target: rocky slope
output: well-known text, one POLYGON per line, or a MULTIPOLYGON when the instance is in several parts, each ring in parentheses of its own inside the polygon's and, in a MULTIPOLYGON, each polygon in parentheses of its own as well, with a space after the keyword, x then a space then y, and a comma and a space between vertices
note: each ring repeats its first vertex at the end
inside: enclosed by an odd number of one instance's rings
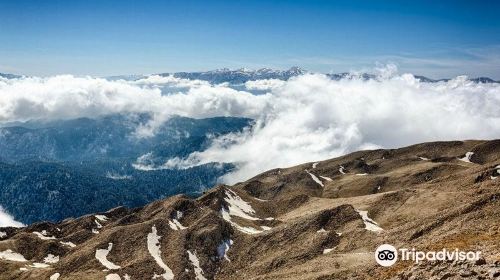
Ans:
POLYGON ((442 142, 427 143, 391 150, 360 151, 339 158, 287 168, 271 170, 234 186, 218 186, 195 200, 179 195, 135 209, 116 208, 106 212, 63 221, 59 223, 39 223, 23 228, 0 228, 0 279, 234 279, 482 279, 499 277, 500 255, 500 140, 488 141, 442 142), (374 250, 383 243, 422 250, 432 250, 441 248, 482 251, 482 259, 473 263, 445 262, 415 264, 401 261, 388 268, 377 265, 374 258, 374 250))

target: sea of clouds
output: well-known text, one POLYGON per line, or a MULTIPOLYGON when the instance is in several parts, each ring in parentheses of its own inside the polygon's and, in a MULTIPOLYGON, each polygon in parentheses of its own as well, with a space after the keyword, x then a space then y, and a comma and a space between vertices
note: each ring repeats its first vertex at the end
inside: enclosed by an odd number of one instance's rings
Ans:
POLYGON ((398 74, 392 66, 380 71, 379 79, 365 80, 356 77, 335 81, 322 74, 307 74, 293 78, 288 81, 272 80, 249 81, 238 90, 228 84, 213 85, 204 81, 195 81, 171 77, 152 76, 136 81, 111 81, 99 78, 64 75, 44 78, 31 77, 9 80, 0 78, 0 123, 4 123, 37 119, 68 119, 80 117, 94 117, 117 113, 150 113, 153 117, 151 121, 138 127, 135 132, 135 137, 148 137, 155 134, 155 129, 172 115, 200 118, 220 116, 248 117, 255 120, 255 126, 241 133, 231 134, 214 139, 213 144, 205 151, 193 153, 186 158, 173 158, 157 168, 184 168, 210 162, 233 162, 239 168, 220 179, 227 184, 247 179, 265 170, 331 158, 360 149, 391 148, 427 141, 444 140, 491 139, 500 137, 500 84, 484 84, 471 82, 463 75, 446 82, 422 83, 410 74, 398 74), (266 93, 257 95, 249 92, 256 89, 266 93))

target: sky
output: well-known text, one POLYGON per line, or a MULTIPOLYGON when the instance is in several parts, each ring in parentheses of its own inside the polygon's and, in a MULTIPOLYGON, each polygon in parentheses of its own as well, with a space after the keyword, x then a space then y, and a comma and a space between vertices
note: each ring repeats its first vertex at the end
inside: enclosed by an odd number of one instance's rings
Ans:
POLYGON ((453 77, 458 75, 485 76, 500 80, 500 1, 357 1, 277 0, 187 1, 133 0, 107 1, 32 1, 26 0, 12 1, 0 0, 0 72, 42 76, 65 74, 103 76, 127 74, 141 74, 184 71, 202 71, 220 68, 255 68, 267 67, 283 69, 298 66, 311 71, 324 72, 364 71, 380 64, 395 63, 401 72, 409 72, 434 78, 453 77))

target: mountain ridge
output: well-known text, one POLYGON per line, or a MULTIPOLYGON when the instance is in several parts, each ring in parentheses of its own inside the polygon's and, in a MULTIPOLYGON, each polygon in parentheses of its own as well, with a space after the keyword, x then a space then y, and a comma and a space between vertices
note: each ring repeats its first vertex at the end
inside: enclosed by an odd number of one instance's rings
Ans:
POLYGON ((452 277, 460 279, 475 275, 479 279, 494 278, 500 267, 500 232, 498 226, 500 203, 500 140, 429 142, 396 149, 359 151, 338 158, 270 170, 233 186, 219 185, 195 199, 177 195, 132 210, 122 207, 57 223, 42 222, 23 228, 0 228, 0 279, 127 279, 150 279, 156 276, 165 279, 278 279, 408 279, 412 274, 419 279, 452 277), (441 248, 481 250, 483 258, 477 262, 426 263, 418 265, 402 261, 389 269, 376 265, 373 255, 375 248, 384 243, 421 249, 441 248))
MULTIPOLYGON (((167 72, 157 73, 149 75, 143 74, 116 75, 103 77, 112 81, 120 80, 133 81, 143 79, 153 75, 166 76, 173 76, 177 78, 206 81, 217 84, 228 82, 234 84, 241 84, 249 81, 253 81, 263 79, 273 79, 286 80, 296 76, 308 73, 314 73, 296 66, 294 66, 286 70, 281 70, 269 68, 262 68, 253 70, 245 68, 234 69, 224 68, 206 71, 180 72, 167 72)), ((324 74, 334 80, 347 79, 345 78, 359 77, 365 80, 376 79, 378 75, 367 73, 357 73, 342 72, 338 73, 326 73, 324 74)), ((441 82, 448 82, 451 78, 439 78, 435 79, 420 75, 414 75, 414 77, 422 82, 434 83, 441 82)), ((491 78, 483 76, 471 78, 468 80, 478 83, 500 83, 500 80, 495 80, 491 78)), ((8 79, 18 79, 26 76, 4 73, 0 73, 0 77, 8 79)))

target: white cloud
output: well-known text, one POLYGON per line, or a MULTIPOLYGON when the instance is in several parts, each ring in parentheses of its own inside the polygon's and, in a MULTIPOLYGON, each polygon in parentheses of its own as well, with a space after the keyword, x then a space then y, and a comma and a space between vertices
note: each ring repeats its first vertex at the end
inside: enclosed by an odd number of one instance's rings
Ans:
POLYGON ((388 148, 435 140, 474 139, 490 139, 500 136, 500 86, 496 84, 476 84, 459 77, 447 83, 432 84, 420 83, 411 75, 403 75, 377 81, 346 80, 332 81, 321 75, 306 75, 287 82, 284 86, 272 91, 269 99, 270 105, 258 118, 258 125, 252 130, 246 133, 221 137, 206 151, 194 153, 185 161, 184 165, 204 163, 214 161, 233 161, 238 163, 239 169, 223 178, 225 182, 232 183, 248 178, 271 168, 288 166, 305 162, 330 158, 360 149, 384 147, 388 148))
POLYGON ((22 223, 15 221, 13 217, 6 212, 4 210, 0 205, 0 227, 22 227, 24 226, 22 223))
POLYGON ((245 88, 248 90, 264 90, 262 91, 276 89, 284 85, 286 82, 281 80, 275 79, 265 79, 261 80, 247 81, 245 84, 245 88))
MULTIPOLYGON (((498 138, 500 134, 500 84, 477 84, 469 81, 464 77, 458 77, 450 81, 432 84, 421 83, 409 74, 397 75, 395 67, 377 69, 381 79, 365 81, 356 78, 333 81, 321 74, 307 74, 285 82, 269 80, 246 83, 247 88, 266 89, 267 93, 262 96, 232 89, 225 85, 211 85, 202 81, 191 81, 170 77, 154 76, 133 82, 63 76, 14 80, 0 80, 0 121, 11 121, 38 118, 70 118, 86 116, 91 117, 110 113, 143 112, 153 113, 154 119, 136 130, 137 136, 146 137, 155 133, 155 129, 172 114, 197 118, 220 116, 248 117, 256 120, 255 127, 242 133, 227 135, 214 140, 214 144, 205 151, 192 154, 186 159, 171 159, 160 168, 185 167, 210 162, 235 162, 239 168, 234 172, 224 177, 224 181, 230 183, 248 178, 270 168, 290 166, 308 161, 316 161, 337 156, 359 149, 379 147, 391 148, 426 141, 464 139, 485 139, 498 138)), ((141 166, 155 168, 144 158, 141 166)))

